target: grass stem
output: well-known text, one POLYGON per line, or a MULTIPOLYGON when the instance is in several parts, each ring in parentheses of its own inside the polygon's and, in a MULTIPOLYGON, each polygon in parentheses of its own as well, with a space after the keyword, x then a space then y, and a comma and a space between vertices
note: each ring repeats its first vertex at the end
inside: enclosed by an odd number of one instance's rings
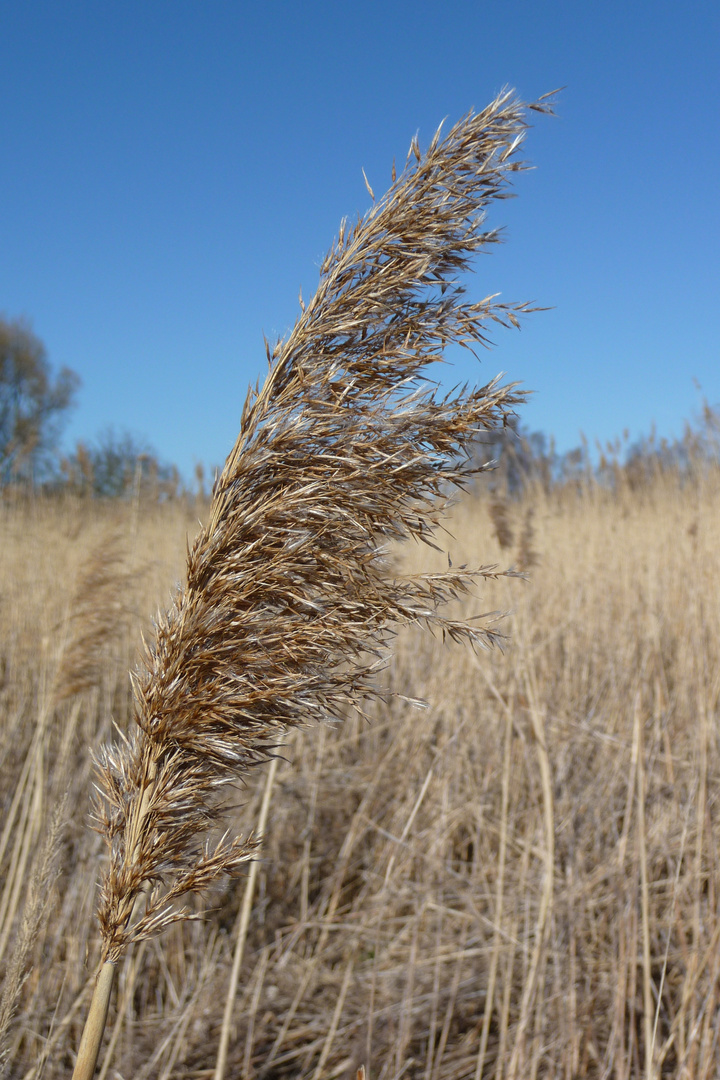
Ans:
POLYGON ((91 1003, 82 1036, 72 1080, 92 1080, 95 1070, 107 1018, 116 965, 107 960, 102 966, 98 975, 91 1003))

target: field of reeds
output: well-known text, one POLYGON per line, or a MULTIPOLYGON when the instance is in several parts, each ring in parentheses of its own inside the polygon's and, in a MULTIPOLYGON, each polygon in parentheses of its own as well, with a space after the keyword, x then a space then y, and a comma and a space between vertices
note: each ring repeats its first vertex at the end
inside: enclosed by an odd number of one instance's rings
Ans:
MULTIPOLYGON (((371 1080, 479 1080, 485 1078, 716 1077, 720 1015, 720 919, 719 915, 720 473, 702 462, 695 469, 616 470, 612 485, 587 477, 552 487, 529 484, 521 498, 506 499, 480 485, 459 499, 436 551, 412 541, 396 551, 398 567, 411 571, 493 563, 527 570, 527 577, 482 582, 480 599, 457 601, 459 615, 502 610, 505 647, 476 651, 403 628, 380 679, 397 694, 426 700, 424 710, 395 698, 370 704, 371 719, 297 729, 287 738, 270 788, 265 764, 227 799, 230 831, 246 835, 257 825, 264 794, 270 801, 247 930, 241 924, 247 874, 214 886, 205 900, 190 900, 201 916, 133 946, 120 963, 97 1075, 106 1078, 214 1078, 222 1033, 227 1038, 227 1078, 352 1078, 363 1063, 371 1080), (229 1021, 223 1019, 238 939, 245 945, 229 1021)), ((105 847, 90 822, 92 751, 129 728, 133 709, 128 673, 157 608, 166 606, 207 505, 188 498, 164 502, 39 498, 0 502, 0 1026, 3 1075, 16 1080, 67 1078, 72 1070, 101 948, 95 913, 105 847)))

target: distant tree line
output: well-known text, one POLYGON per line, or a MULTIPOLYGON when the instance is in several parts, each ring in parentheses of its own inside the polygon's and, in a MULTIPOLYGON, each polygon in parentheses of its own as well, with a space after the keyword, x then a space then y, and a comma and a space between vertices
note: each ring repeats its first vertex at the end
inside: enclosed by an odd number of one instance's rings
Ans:
POLYGON ((173 497, 181 492, 181 478, 176 467, 161 462, 154 450, 129 434, 108 429, 93 441, 79 442, 71 453, 61 456, 59 449, 63 426, 75 402, 80 383, 79 375, 65 366, 53 376, 44 345, 23 319, 10 320, 0 317, 0 487, 60 489, 97 497, 115 498, 135 493, 150 494, 158 498, 173 497))
POLYGON ((154 500, 177 497, 182 491, 181 475, 175 466, 161 463, 153 450, 127 433, 118 434, 112 429, 108 429, 92 442, 78 442, 73 453, 59 459, 59 484, 77 494, 113 498, 139 494, 151 496, 154 500))
POLYGON ((606 444, 596 443, 593 450, 587 440, 581 436, 581 444, 568 451, 558 453, 553 439, 540 432, 529 432, 516 421, 499 430, 485 432, 475 442, 475 455, 479 467, 493 461, 493 467, 483 474, 483 483, 509 497, 519 496, 530 486, 540 484, 545 490, 564 485, 579 486, 590 480, 611 489, 621 484, 640 489, 660 473, 672 472, 682 477, 691 478, 709 467, 720 467, 720 409, 704 401, 700 414, 693 423, 686 422, 682 437, 674 439, 659 438, 654 430, 647 436, 631 443, 628 432, 606 444))
MULTIPOLYGON (((184 489, 177 467, 161 462, 154 450, 131 435, 108 429, 93 441, 79 441, 71 453, 61 456, 59 449, 63 425, 75 401, 80 384, 79 376, 66 366, 53 376, 43 343, 25 321, 0 318, 0 487, 38 488, 112 499, 140 493, 158 499, 177 497, 184 489)), ((610 486, 621 482, 640 488, 659 472, 671 470, 687 473, 720 462, 720 411, 705 403, 695 425, 687 424, 681 439, 658 439, 654 433, 632 444, 627 435, 606 446, 596 445, 594 455, 586 440, 570 451, 558 453, 554 441, 541 432, 528 432, 512 420, 505 428, 487 431, 477 438, 473 452, 479 467, 492 461, 494 467, 483 475, 490 488, 512 498, 521 494, 529 484, 539 484, 547 490, 557 485, 580 484, 589 479, 610 486)), ((198 464, 195 475, 195 491, 204 496, 204 470, 198 464)))

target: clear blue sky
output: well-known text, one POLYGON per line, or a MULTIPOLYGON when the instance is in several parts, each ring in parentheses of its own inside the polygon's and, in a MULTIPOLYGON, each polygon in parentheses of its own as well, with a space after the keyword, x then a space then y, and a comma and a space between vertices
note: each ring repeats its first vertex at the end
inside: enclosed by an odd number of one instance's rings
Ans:
POLYGON ((507 243, 480 261, 472 289, 555 306, 528 319, 521 332, 502 331, 479 369, 468 359, 446 373, 446 380, 487 379, 502 370, 536 392, 523 414, 525 425, 554 435, 561 450, 578 444, 580 429, 591 439, 647 433, 654 420, 661 435, 678 434, 701 403, 693 379, 712 403, 720 402, 719 188, 720 10, 717 0, 681 5, 662 0, 494 2, 243 3, 238 0, 0 0, 0 313, 30 318, 55 367, 67 364, 81 374, 82 388, 65 439, 90 438, 109 425, 146 439, 188 476, 195 462, 221 464, 235 438, 247 385, 266 369, 262 337, 286 333, 296 317, 298 288, 308 297, 317 284, 317 267, 343 216, 368 209, 362 167, 378 195, 389 183, 393 157, 403 160, 413 133, 425 144, 440 121, 485 105, 507 83, 527 100, 564 85, 556 119, 538 117, 524 150, 537 169, 518 178, 517 199, 496 205, 490 221, 507 225, 507 243))

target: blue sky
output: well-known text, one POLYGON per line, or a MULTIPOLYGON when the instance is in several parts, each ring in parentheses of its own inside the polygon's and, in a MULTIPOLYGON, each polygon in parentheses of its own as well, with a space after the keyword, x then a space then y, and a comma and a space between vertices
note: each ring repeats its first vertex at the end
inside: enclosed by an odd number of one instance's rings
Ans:
POLYGON ((288 332, 298 312, 298 289, 307 299, 317 284, 318 266, 343 217, 369 208, 362 167, 377 195, 389 185, 392 159, 403 161, 413 133, 425 144, 441 120, 484 106, 507 83, 528 100, 562 85, 557 118, 537 117, 524 151, 537 169, 517 178, 517 199, 495 205, 489 221, 507 227, 506 244, 480 259, 471 290, 554 307, 527 319, 521 332, 501 330, 479 368, 469 357, 443 373, 446 381, 486 380, 501 371, 536 392, 522 414, 525 426, 554 435, 560 450, 577 445, 581 429, 590 440, 647 433, 654 421, 661 436, 678 434, 705 397, 720 404, 719 190, 720 6, 715 2, 494 2, 243 3, 226 0, 0 0, 0 313, 29 318, 56 368, 68 364, 83 381, 65 440, 91 439, 110 425, 147 441, 189 476, 196 461, 219 465, 235 440, 247 385, 265 370, 263 339, 288 332))

